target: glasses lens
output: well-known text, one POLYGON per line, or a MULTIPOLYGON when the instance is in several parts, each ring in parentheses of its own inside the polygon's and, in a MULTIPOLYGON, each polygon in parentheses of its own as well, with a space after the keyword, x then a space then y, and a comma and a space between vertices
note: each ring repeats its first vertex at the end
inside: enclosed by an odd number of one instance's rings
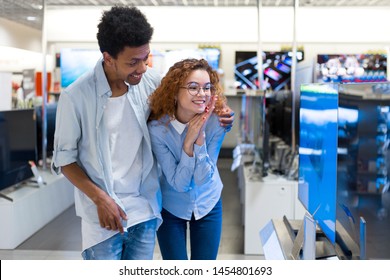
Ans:
POLYGON ((209 96, 214 94, 215 92, 215 88, 210 84, 205 84, 204 87, 200 87, 199 84, 195 83, 192 83, 187 85, 187 89, 190 94, 194 96, 200 93, 201 88, 202 89, 204 94, 209 96))
POLYGON ((193 96, 197 95, 200 89, 199 85, 195 84, 189 84, 187 88, 189 93, 192 95, 195 95, 193 96))

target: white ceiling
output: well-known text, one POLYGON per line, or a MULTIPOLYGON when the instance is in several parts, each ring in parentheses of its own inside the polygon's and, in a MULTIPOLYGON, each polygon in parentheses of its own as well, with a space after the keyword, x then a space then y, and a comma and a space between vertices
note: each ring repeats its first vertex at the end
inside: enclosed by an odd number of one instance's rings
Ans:
MULTIPOLYGON (((46 7, 55 6, 112 6, 116 4, 122 4, 140 6, 186 6, 190 7, 197 6, 224 7, 234 7, 257 6, 257 0, 45 0, 0 0, 0 17, 26 25, 40 30, 42 26, 42 18, 43 12, 42 8, 45 2, 46 7), (26 18, 29 17, 35 17, 35 20, 30 21, 26 18)), ((300 0, 299 6, 322 7, 342 6, 355 7, 360 6, 367 7, 390 6, 390 0, 300 0)), ((267 7, 292 7, 294 4, 294 0, 262 0, 262 6, 267 7)))

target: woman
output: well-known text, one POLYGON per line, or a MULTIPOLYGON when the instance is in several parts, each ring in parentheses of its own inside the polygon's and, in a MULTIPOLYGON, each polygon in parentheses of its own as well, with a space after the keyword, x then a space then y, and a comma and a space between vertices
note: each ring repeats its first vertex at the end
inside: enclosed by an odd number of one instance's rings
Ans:
POLYGON ((186 59, 176 63, 171 67, 159 86, 150 98, 151 115, 148 124, 153 150, 162 172, 160 179, 163 199, 163 206, 162 213, 163 222, 157 233, 158 240, 163 259, 188 259, 187 250, 187 225, 189 226, 191 255, 191 259, 196 260, 216 259, 221 236, 222 222, 222 212, 221 193, 223 186, 217 167, 217 161, 220 149, 226 132, 219 122, 218 113, 222 112, 226 104, 226 99, 222 94, 218 76, 204 59, 186 59))

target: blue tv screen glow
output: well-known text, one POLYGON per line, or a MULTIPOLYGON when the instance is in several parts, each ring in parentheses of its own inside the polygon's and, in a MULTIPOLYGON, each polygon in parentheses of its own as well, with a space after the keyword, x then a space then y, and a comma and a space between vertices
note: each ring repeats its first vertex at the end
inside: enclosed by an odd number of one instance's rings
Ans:
POLYGON ((60 58, 61 80, 61 87, 65 88, 75 81, 78 78, 87 71, 93 68, 96 64, 98 60, 102 55, 98 49, 92 49, 70 48, 62 48, 60 54, 60 58))
POLYGON ((299 170, 298 191, 298 197, 308 211, 314 218, 324 233, 332 243, 335 243, 336 235, 336 208, 337 186, 337 157, 338 135, 338 92, 337 85, 333 84, 309 84, 311 85, 301 85, 300 104, 299 170))

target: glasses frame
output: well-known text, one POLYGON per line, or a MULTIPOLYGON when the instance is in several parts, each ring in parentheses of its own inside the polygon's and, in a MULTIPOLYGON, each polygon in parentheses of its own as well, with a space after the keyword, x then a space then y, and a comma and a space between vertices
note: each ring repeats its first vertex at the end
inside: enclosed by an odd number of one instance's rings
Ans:
POLYGON ((190 86, 194 84, 195 83, 190 83, 186 85, 188 86, 182 86, 179 88, 187 89, 187 91, 191 96, 195 96, 199 94, 201 90, 202 90, 205 95, 209 97, 215 95, 216 89, 211 83, 210 83, 206 85, 210 85, 210 90, 209 88, 210 94, 209 96, 206 92, 206 91, 205 87, 201 87, 200 85, 196 83, 198 87, 197 93, 193 94, 190 92, 190 86))

